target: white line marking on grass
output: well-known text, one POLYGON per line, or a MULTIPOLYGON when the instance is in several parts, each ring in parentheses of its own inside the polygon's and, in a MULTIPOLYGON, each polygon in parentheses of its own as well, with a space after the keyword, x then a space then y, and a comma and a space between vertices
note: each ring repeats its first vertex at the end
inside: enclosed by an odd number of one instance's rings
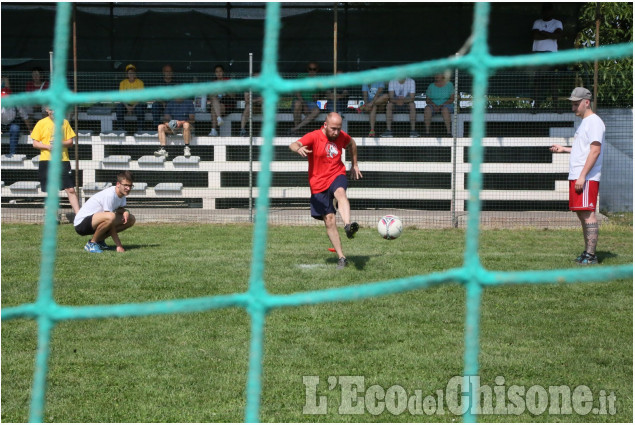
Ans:
POLYGON ((326 264, 298 264, 298 267, 302 269, 306 269, 325 268, 329 266, 326 264))

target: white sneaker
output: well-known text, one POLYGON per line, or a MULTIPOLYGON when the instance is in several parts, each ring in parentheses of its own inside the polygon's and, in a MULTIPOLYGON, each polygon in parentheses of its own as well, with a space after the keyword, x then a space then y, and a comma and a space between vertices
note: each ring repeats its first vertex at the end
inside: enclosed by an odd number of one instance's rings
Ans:
POLYGON ((159 150, 154 152, 154 155, 158 157, 163 156, 167 158, 168 156, 168 155, 167 151, 163 148, 159 149, 159 150))
POLYGON ((219 127, 223 124, 224 121, 223 120, 219 115, 217 118, 217 123, 219 127))
POLYGON ((184 156, 187 158, 191 156, 191 154, 189 146, 185 146, 184 151, 184 156))
POLYGON ((209 134, 207 135, 210 136, 214 137, 218 136, 218 133, 216 129, 212 128, 209 134))

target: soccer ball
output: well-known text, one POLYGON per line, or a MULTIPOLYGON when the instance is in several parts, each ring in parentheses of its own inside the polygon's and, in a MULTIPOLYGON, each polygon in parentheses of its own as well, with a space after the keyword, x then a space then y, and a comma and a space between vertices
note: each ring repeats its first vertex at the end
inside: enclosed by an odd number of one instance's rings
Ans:
POLYGON ((380 235, 385 239, 391 240, 398 238, 401 234, 403 230, 403 225, 401 221, 398 217, 391 215, 386 215, 379 220, 377 228, 380 235))

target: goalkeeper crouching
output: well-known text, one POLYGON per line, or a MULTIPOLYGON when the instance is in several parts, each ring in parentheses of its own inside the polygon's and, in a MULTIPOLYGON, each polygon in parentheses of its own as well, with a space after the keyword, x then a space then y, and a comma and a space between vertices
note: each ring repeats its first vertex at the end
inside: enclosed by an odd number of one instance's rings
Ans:
POLYGON ((126 252, 118 235, 135 224, 135 217, 125 208, 127 195, 129 195, 133 187, 133 178, 131 172, 125 171, 118 174, 116 186, 107 188, 95 194, 81 207, 74 220, 74 226, 77 233, 83 236, 92 235, 91 239, 87 242, 84 248, 89 253, 100 253, 111 248, 105 242, 106 237, 111 237, 116 246, 116 252, 126 252))

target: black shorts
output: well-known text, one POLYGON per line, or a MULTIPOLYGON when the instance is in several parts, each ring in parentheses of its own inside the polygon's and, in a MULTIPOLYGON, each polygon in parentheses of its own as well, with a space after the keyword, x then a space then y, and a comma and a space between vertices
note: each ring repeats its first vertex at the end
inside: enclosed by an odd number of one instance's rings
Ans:
MULTIPOLYGON (((75 184, 73 172, 69 161, 63 161, 61 164, 62 168, 61 183, 62 184, 61 189, 74 188, 75 184)), ((42 192, 47 192, 47 188, 49 163, 51 161, 39 161, 38 177, 40 182, 42 192)))
POLYGON ((92 219, 93 215, 84 218, 81 223, 75 226, 74 226, 77 233, 82 236, 92 235, 95 233, 95 229, 92 226, 92 219))

